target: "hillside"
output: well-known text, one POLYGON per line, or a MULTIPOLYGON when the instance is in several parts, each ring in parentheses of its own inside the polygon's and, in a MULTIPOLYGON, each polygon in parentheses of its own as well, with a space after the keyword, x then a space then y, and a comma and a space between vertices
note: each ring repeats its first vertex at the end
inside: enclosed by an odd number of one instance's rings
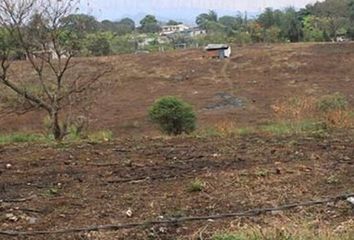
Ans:
MULTIPOLYGON (((79 139, 60 142, 51 141, 46 138, 41 141, 0 141, 0 239, 117 240, 155 239, 160 240, 249 240, 295 240, 299 239, 334 240, 352 240, 354 235, 353 207, 348 198, 354 194, 354 133, 353 129, 354 79, 354 43, 340 44, 283 44, 240 47, 234 46, 232 58, 224 61, 204 58, 201 50, 191 50, 154 54, 130 55, 96 58, 74 59, 76 64, 69 77, 73 77, 83 71, 89 76, 109 64, 115 69, 103 78, 99 89, 95 90, 95 103, 90 114, 90 130, 111 130, 116 138, 95 140, 79 139), (148 121, 147 108, 158 98, 165 95, 177 95, 194 105, 198 118, 198 131, 190 136, 167 137, 163 135, 148 121), (327 93, 339 98, 319 102, 336 106, 330 111, 320 111, 317 104, 327 93), (282 123, 288 119, 294 131, 282 123), (221 233, 236 233, 233 237, 221 233), (343 95, 332 95, 338 91, 343 95)), ((20 115, 7 115, 0 118, 0 132, 42 132, 44 114, 39 111, 20 115)), ((19 80, 30 78, 32 74, 27 62, 17 62, 13 69, 19 80)))
MULTIPOLYGON (((100 65, 112 64, 114 70, 102 79, 103 87, 95 96, 96 102, 90 117, 91 121, 90 125, 92 129, 104 129, 111 130, 117 136, 140 135, 153 135, 158 133, 147 119, 147 108, 158 98, 165 95, 176 95, 190 102, 197 109, 200 128, 210 127, 224 122, 233 122, 239 127, 262 124, 272 121, 273 117, 272 105, 291 96, 309 96, 316 97, 335 92, 340 92, 345 95, 350 103, 354 102, 353 88, 354 64, 354 43, 334 44, 300 44, 253 45, 244 47, 233 46, 233 58, 223 61, 203 58, 203 52, 199 50, 189 50, 155 54, 125 55, 97 58, 75 59, 76 65, 75 71, 81 70, 95 72, 100 65)), ((0 123, 0 132, 21 131, 39 131, 44 117, 35 113, 17 116, 2 116, 0 123)), ((25 77, 26 64, 20 62, 16 67, 20 68, 22 73, 19 77, 25 77)))

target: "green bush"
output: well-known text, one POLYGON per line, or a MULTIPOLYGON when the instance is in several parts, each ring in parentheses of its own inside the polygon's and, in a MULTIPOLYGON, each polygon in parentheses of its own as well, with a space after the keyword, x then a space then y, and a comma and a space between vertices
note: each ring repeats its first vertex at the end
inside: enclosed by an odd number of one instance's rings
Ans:
POLYGON ((339 110, 346 110, 348 106, 348 102, 345 96, 339 93, 335 93, 335 94, 328 95, 321 98, 319 100, 317 103, 317 108, 322 112, 327 112, 339 110))
POLYGON ((188 134, 192 132, 196 129, 196 116, 193 110, 192 106, 182 100, 172 96, 169 96, 158 99, 149 110, 149 116, 152 121, 160 126, 161 130, 166 133, 170 135, 178 135, 184 133, 188 134))

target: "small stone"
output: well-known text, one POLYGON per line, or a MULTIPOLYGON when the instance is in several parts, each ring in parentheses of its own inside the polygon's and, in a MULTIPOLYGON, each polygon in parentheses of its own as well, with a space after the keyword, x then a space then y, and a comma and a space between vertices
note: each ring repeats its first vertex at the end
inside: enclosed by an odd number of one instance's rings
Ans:
POLYGON ((133 214, 131 209, 128 209, 126 212, 127 217, 130 217, 128 218, 132 217, 133 214))
POLYGON ((348 161, 352 160, 351 159, 350 157, 346 156, 345 157, 344 155, 343 160, 348 161))
POLYGON ((6 169, 11 169, 12 167, 12 165, 10 164, 6 164, 6 169))
POLYGON ((353 205, 354 208, 354 197, 350 197, 346 199, 348 200, 347 201, 353 205))
POLYGON ((37 218, 31 217, 28 219, 29 224, 35 224, 37 222, 37 218))
POLYGON ((321 157, 316 154, 311 154, 311 155, 310 159, 313 160, 319 160, 320 158, 321 157))
POLYGON ((16 222, 20 219, 18 217, 11 213, 5 215, 6 219, 13 222, 16 222))
POLYGON ((271 214, 274 215, 282 215, 283 213, 284 212, 279 210, 277 211, 271 211, 271 214))

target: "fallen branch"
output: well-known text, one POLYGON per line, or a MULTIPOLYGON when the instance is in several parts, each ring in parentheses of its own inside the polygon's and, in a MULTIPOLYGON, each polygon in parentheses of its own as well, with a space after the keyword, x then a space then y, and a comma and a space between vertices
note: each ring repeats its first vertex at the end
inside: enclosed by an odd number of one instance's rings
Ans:
POLYGON ((25 212, 38 213, 43 213, 43 210, 40 210, 28 208, 16 208, 12 210, 25 212))
POLYGON ((123 164, 120 162, 118 163, 91 163, 87 164, 88 166, 101 167, 107 167, 121 165, 123 164))
POLYGON ((156 175, 158 176, 142 177, 131 178, 113 179, 107 181, 107 182, 112 184, 117 183, 137 183, 146 181, 161 180, 166 180, 176 178, 179 176, 171 175, 156 175))
POLYGON ((275 211, 281 211, 293 209, 299 207, 306 207, 341 201, 346 201, 349 197, 354 197, 354 193, 350 194, 345 194, 321 200, 290 204, 272 208, 264 208, 252 209, 247 211, 235 213, 229 213, 217 215, 201 216, 194 216, 152 221, 122 224, 118 224, 102 225, 86 227, 78 228, 66 229, 62 229, 50 231, 35 231, 31 232, 9 231, 4 231, 0 230, 0 235, 11 236, 9 237, 28 236, 45 235, 64 234, 68 234, 84 232, 88 232, 104 230, 109 230, 114 231, 122 229, 128 229, 147 226, 173 224, 190 222, 195 221, 206 221, 222 219, 242 217, 247 217, 256 216, 267 213, 275 211))
POLYGON ((33 196, 32 196, 28 198, 11 199, 0 199, 0 204, 1 202, 8 203, 17 203, 29 201, 33 199, 35 197, 33 196))

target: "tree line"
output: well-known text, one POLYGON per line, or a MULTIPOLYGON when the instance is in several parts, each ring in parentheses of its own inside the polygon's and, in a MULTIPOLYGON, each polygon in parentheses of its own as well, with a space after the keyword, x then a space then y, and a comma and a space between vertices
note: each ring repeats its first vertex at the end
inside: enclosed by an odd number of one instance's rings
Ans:
POLYGON ((236 16, 223 16, 218 18, 217 13, 213 11, 201 14, 197 18, 196 23, 202 28, 207 30, 209 34, 225 38, 231 41, 242 42, 276 42, 325 41, 334 41, 339 35, 349 39, 354 39, 354 0, 327 0, 325 1, 307 5, 304 9, 297 10, 291 6, 282 10, 275 10, 271 8, 267 8, 257 17, 253 19, 248 19, 247 14, 239 14, 236 16))
MULTIPOLYGON (((219 16, 214 10, 196 16, 196 23, 199 28, 207 31, 206 35, 193 37, 180 35, 170 37, 167 43, 160 43, 158 34, 163 25, 175 25, 183 23, 172 20, 164 23, 160 21, 153 15, 147 15, 137 24, 131 18, 126 18, 116 21, 107 20, 99 21, 92 15, 72 13, 61 20, 68 35, 74 35, 79 49, 78 53, 83 56, 96 56, 136 52, 139 48, 139 43, 144 42, 147 38, 155 40, 145 45, 143 50, 155 51, 159 49, 159 45, 164 45, 165 49, 172 48, 177 44, 202 45, 208 43, 226 42, 231 43, 255 43, 264 42, 268 43, 281 42, 296 42, 305 41, 312 42, 335 41, 338 36, 348 39, 354 39, 354 0, 328 0, 309 5, 299 10, 289 7, 282 10, 267 8, 256 17, 251 18, 245 13, 239 13, 233 16, 219 16)), ((29 29, 35 29, 45 21, 39 14, 34 14, 27 24, 29 29)), ((0 29, 0 35, 4 32, 0 29)))
MULTIPOLYGON (((246 44, 250 43, 299 42, 303 41, 314 42, 335 41, 339 36, 345 39, 354 39, 354 0, 328 0, 311 4, 299 10, 289 7, 282 10, 267 8, 256 17, 249 17, 245 12, 234 15, 219 16, 214 10, 198 15, 195 22, 198 27, 206 31, 207 35, 191 37, 182 34, 171 36, 164 42, 159 41, 159 33, 163 25, 177 25, 183 23, 173 20, 163 23, 152 15, 147 15, 137 23, 128 17, 115 21, 107 20, 99 21, 93 16, 85 14, 72 13, 64 18, 60 19, 63 29, 61 37, 75 44, 77 48, 76 54, 83 56, 101 56, 113 54, 136 52, 139 48, 140 44, 148 39, 152 40, 141 49, 151 51, 158 50, 160 45, 164 45, 165 49, 172 48, 178 44, 201 45, 221 42, 246 44)), ((26 27, 34 32, 45 24, 42 14, 34 13, 26 23, 26 27)), ((7 33, 0 25, 0 36, 7 33)), ((22 58, 20 51, 17 57, 22 58)))

